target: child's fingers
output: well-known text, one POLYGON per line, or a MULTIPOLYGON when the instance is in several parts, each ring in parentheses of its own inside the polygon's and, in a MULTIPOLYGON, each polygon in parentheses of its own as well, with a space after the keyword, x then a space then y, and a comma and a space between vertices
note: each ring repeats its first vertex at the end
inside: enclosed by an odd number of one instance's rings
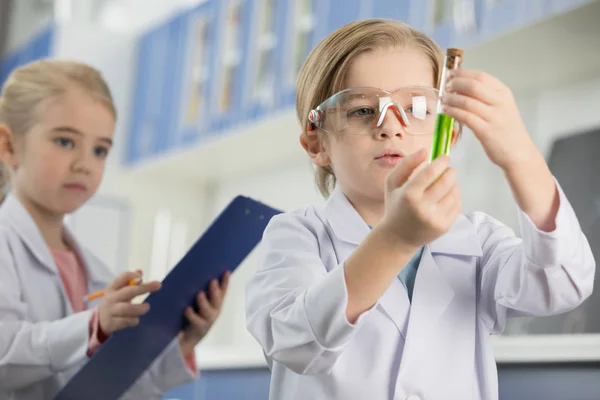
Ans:
POLYGON ((473 132, 477 137, 480 132, 484 132, 489 123, 480 116, 474 113, 458 108, 446 105, 442 106, 442 111, 447 115, 455 119, 462 124, 468 126, 473 132))
POLYGON ((452 79, 459 78, 465 78, 474 80, 480 82, 497 90, 505 87, 505 84, 497 78, 490 74, 479 70, 464 68, 460 68, 452 71, 452 79))
POLYGON ((200 292, 197 298, 197 302, 198 304, 199 310, 198 314, 212 324, 216 319, 219 313, 219 309, 212 306, 209 302, 205 292, 200 292))
POLYGON ((442 103, 445 106, 452 107, 472 113, 478 116, 482 119, 489 122, 494 117, 494 108, 476 99, 465 95, 454 93, 448 93, 443 96, 442 103))
POLYGON ((131 280, 138 279, 142 277, 141 271, 133 272, 128 271, 120 274, 116 276, 114 280, 111 282, 107 288, 107 291, 115 291, 123 287, 126 287, 131 280))
POLYGON ((426 201, 433 204, 437 203, 449 193, 457 183, 457 176, 456 171, 452 168, 447 168, 437 180, 425 190, 423 198, 426 201))
POLYGON ((453 222, 458 216, 462 209, 462 201, 460 193, 460 190, 458 186, 454 186, 451 191, 446 194, 438 203, 438 214, 444 216, 453 222))
POLYGON ((116 302, 128 302, 136 297, 147 293, 151 293, 159 290, 161 286, 161 282, 155 281, 147 282, 138 285, 128 286, 121 288, 113 293, 113 300, 116 302))
POLYGON ((216 280, 212 280, 209 286, 208 293, 208 298, 210 305, 214 308, 219 308, 222 301, 222 295, 220 286, 216 280))
POLYGON ((497 91, 489 88, 490 86, 481 82, 471 78, 454 77, 449 80, 446 88, 448 93, 457 93, 480 101, 488 105, 492 105, 497 103, 499 97, 497 91))
POLYGON ((206 320, 196 313, 194 311, 191 307, 187 307, 184 314, 186 318, 194 328, 198 330, 203 333, 207 332, 211 324, 206 320))
POLYGON ((224 293, 222 288, 216 280, 212 280, 209 286, 208 298, 211 306, 217 310, 221 308, 223 301, 224 297, 224 293))
POLYGON ((408 181, 412 180, 419 172, 429 165, 429 164, 426 159, 424 162, 423 162, 419 165, 412 171, 410 177, 409 175, 408 181))
POLYGON ((231 273, 230 271, 226 271, 222 278, 221 283, 221 289, 224 295, 227 291, 231 275, 231 273))
POLYGON ((139 318, 135 317, 117 317, 112 320, 113 326, 113 332, 127 328, 134 327, 138 325, 139 323, 139 318))
POLYGON ((411 191, 415 191, 419 195, 421 194, 441 176, 449 166, 449 156, 440 156, 433 161, 432 163, 427 165, 418 172, 408 183, 411 191))
POLYGON ((150 305, 147 303, 137 304, 133 304, 126 302, 122 302, 114 305, 111 311, 111 315, 116 318, 124 318, 139 317, 147 313, 150 309, 150 305))
POLYGON ((424 150, 420 150, 416 152, 408 155, 403 158, 390 173, 387 178, 386 185, 389 191, 403 185, 413 173, 414 170, 426 160, 427 156, 427 152, 424 150))

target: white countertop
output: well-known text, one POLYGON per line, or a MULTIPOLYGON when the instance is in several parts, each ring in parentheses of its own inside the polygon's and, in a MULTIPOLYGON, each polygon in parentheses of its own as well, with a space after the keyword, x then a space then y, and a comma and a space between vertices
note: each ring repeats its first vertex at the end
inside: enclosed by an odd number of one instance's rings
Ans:
POLYGON ((204 347, 199 346, 196 350, 196 361, 199 369, 227 369, 250 368, 261 368, 268 367, 263 354, 258 346, 246 347, 220 346, 204 347))
MULTIPOLYGON (((600 361, 600 335, 595 334, 587 335, 544 335, 510 336, 496 336, 491 338, 497 362, 502 363, 549 362, 575 362, 600 361)), ((249 347, 217 346, 201 347, 196 349, 197 366, 201 369, 228 369, 261 368, 267 367, 262 351, 256 346, 249 347)))

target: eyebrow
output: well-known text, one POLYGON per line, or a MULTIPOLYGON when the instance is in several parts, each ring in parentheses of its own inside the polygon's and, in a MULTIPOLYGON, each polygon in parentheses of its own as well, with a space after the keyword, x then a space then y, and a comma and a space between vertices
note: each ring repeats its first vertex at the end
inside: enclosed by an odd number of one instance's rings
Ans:
MULTIPOLYGON (((66 126, 62 126, 51 129, 54 132, 68 132, 79 136, 83 136, 82 132, 72 127, 66 126)), ((107 144, 112 146, 113 142, 111 138, 101 137, 100 136, 99 140, 106 143, 107 144)))

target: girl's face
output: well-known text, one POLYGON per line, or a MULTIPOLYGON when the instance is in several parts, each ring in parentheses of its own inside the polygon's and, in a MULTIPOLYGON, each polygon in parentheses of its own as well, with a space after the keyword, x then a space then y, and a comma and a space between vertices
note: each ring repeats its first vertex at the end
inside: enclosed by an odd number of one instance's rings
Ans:
MULTIPOLYGON (((320 156, 312 159, 320 166, 331 165, 340 186, 346 195, 352 200, 379 202, 384 200, 384 186, 386 177, 403 156, 416 152, 421 148, 429 149, 432 140, 433 130, 417 135, 407 133, 405 128, 392 109, 388 109, 380 129, 371 134, 363 135, 343 134, 334 134, 324 133, 320 156)), ((434 87, 432 62, 420 50, 409 48, 387 48, 361 54, 351 63, 345 82, 345 88, 371 87, 393 92, 401 88, 416 86, 434 87)))
POLYGON ((62 96, 41 107, 38 122, 26 134, 14 136, 13 152, 10 163, 15 172, 12 184, 12 190, 18 198, 39 208, 44 212, 54 215, 62 215, 74 212, 94 195, 102 180, 106 158, 111 148, 115 125, 115 119, 107 107, 93 98, 83 90, 74 87, 62 96))

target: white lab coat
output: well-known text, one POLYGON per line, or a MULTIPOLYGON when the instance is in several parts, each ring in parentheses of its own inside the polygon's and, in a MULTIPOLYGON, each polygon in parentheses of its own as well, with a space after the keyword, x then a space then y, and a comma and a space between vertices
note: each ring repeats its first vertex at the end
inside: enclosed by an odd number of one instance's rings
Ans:
MULTIPOLYGON (((74 314, 51 253, 33 220, 19 201, 13 196, 8 196, 0 208, 0 400, 50 400, 86 362, 89 339, 89 322, 92 309, 74 314)), ((122 398, 127 399, 160 399, 165 391, 195 379, 187 367, 175 340, 138 380, 122 398)), ((92 292, 105 288, 114 278, 100 260, 77 246, 75 240, 69 236, 69 240, 80 255, 85 264, 88 275, 88 291, 92 292)))
POLYGON ((557 229, 550 233, 540 232, 523 212, 518 211, 523 240, 516 237, 511 229, 480 212, 460 216, 450 231, 425 247, 416 278, 412 305, 402 283, 396 278, 374 307, 362 314, 353 326, 345 317, 347 297, 344 275, 344 261, 369 233, 369 228, 338 187, 323 207, 310 207, 273 217, 264 234, 258 270, 247 285, 246 300, 247 327, 262 347, 272 372, 270 398, 276 400, 360 400, 369 399, 418 400, 492 400, 498 398, 497 369, 488 335, 503 332, 508 316, 551 315, 571 310, 581 304, 592 292, 595 269, 593 255, 572 208, 560 187, 560 207, 556 221, 557 229))

